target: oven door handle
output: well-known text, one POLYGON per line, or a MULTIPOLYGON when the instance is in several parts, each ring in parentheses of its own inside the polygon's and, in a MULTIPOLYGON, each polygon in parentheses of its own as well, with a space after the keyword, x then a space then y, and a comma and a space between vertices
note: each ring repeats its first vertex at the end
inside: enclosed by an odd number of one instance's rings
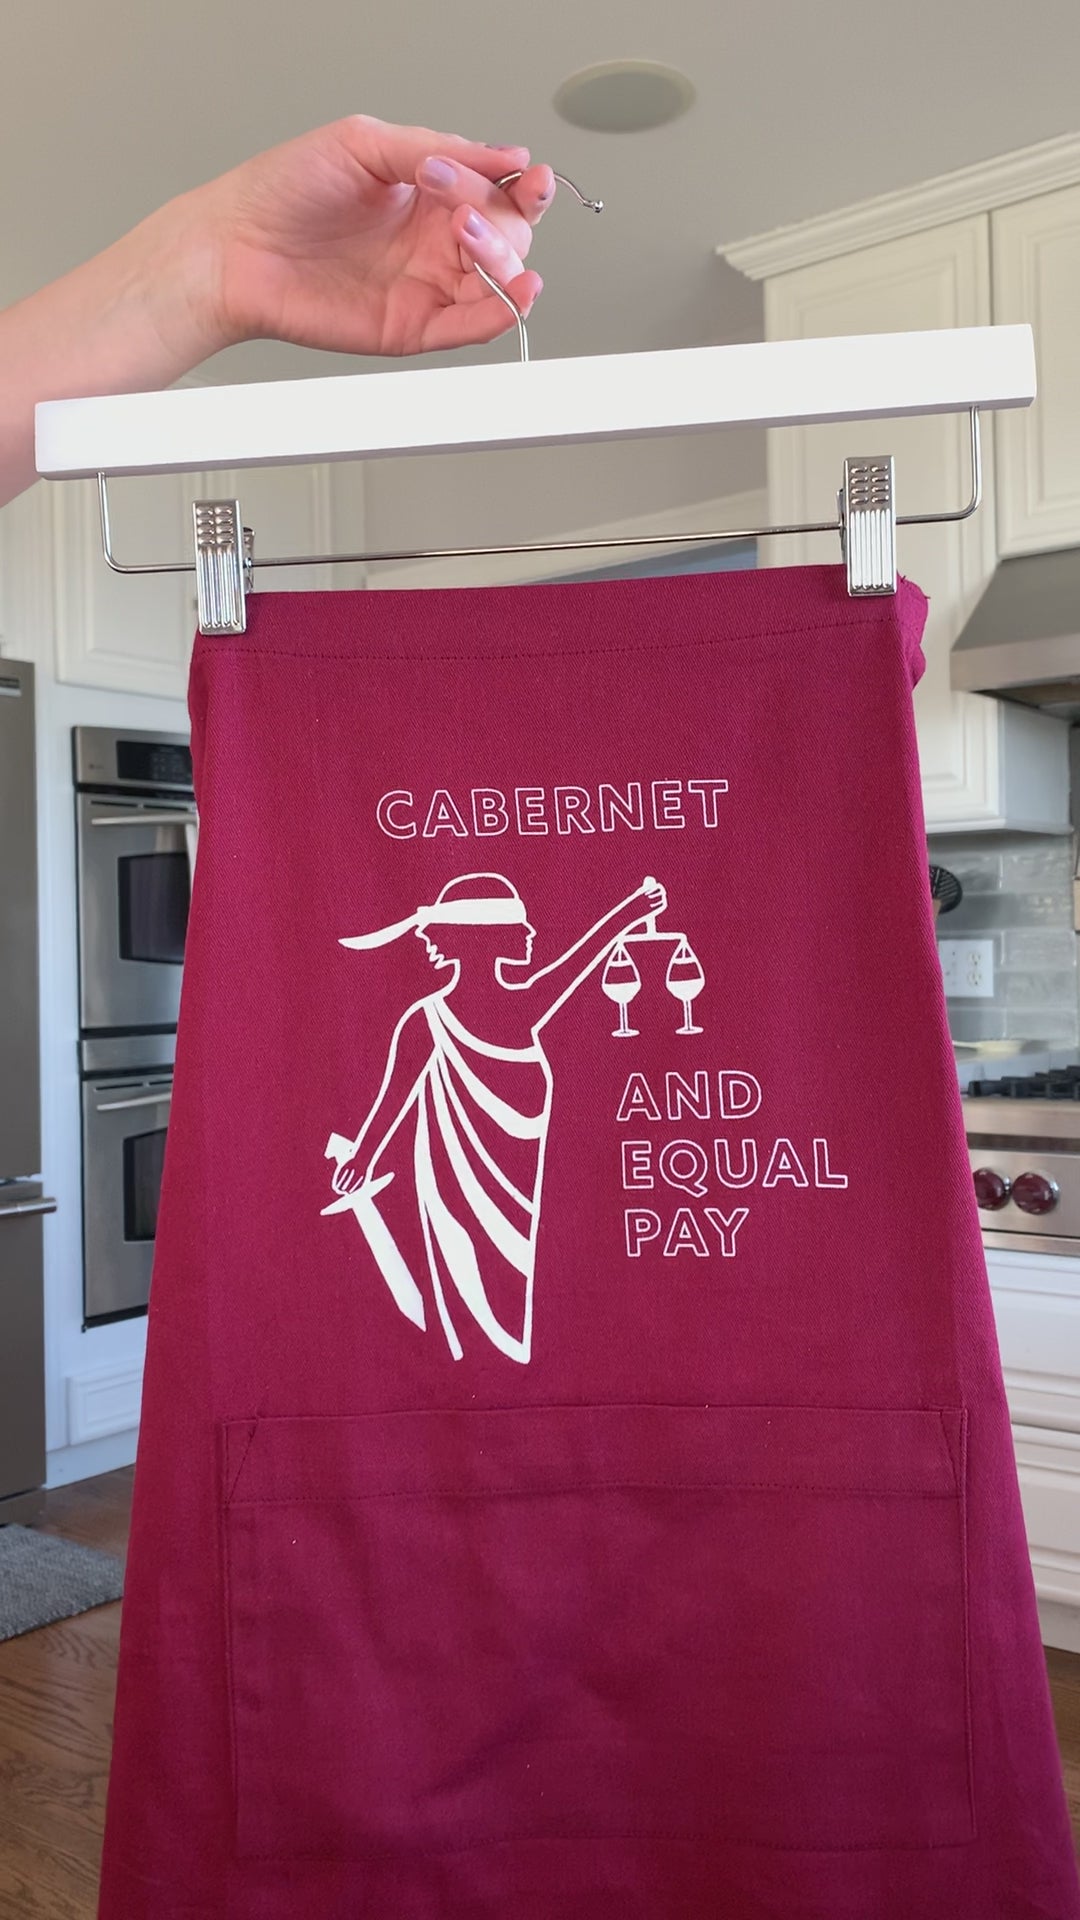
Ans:
POLYGON ((30 1216, 57 1212, 57 1201, 53 1198, 43 1198, 33 1201, 16 1202, 8 1205, 0 1205, 0 1219, 30 1216))
POLYGON ((171 1088, 157 1094, 146 1095, 109 1102, 97 1103, 95 1110, 98 1114, 156 1106, 171 1101, 172 1093, 171 1088))
POLYGON ((134 809, 130 812, 92 816, 90 824, 94 827, 109 827, 172 826, 185 829, 197 824, 198 818, 197 810, 193 808, 164 812, 140 812, 134 809))

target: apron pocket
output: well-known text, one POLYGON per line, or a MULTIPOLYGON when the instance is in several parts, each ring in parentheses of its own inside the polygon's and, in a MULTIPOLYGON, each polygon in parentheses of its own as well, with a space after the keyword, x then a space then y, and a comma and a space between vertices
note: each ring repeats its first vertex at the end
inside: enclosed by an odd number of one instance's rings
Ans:
POLYGON ((798 1849, 919 1848, 972 1839, 965 1590, 963 1411, 644 1405, 429 1411, 226 1422, 223 1447, 228 1640, 238 1849, 241 1858, 441 1851, 529 1837, 652 1835, 798 1849))

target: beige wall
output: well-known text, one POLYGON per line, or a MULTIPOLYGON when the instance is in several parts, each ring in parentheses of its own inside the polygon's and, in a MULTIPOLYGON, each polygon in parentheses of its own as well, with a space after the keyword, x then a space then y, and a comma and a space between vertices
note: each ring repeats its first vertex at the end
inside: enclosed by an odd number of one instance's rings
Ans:
POLYGON ((366 542, 373 548, 496 542, 503 539, 537 540, 758 488, 765 485, 765 435, 756 429, 734 429, 644 441, 381 460, 367 464, 365 475, 366 542))

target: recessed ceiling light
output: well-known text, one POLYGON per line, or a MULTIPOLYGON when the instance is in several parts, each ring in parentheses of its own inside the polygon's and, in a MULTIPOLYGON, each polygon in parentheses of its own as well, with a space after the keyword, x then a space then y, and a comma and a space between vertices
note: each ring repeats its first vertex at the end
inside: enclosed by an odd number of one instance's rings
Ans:
POLYGON ((648 61, 621 60, 589 67, 569 76, 558 88, 553 101, 556 111, 572 125, 597 132, 616 133, 640 132, 668 123, 683 114, 695 100, 695 89, 689 78, 680 71, 648 61))

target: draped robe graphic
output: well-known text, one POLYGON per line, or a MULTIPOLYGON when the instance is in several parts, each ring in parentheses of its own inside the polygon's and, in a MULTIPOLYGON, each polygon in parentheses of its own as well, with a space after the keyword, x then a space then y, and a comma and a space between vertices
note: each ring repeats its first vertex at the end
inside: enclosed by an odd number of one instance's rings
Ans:
POLYGON ((472 1323, 499 1351, 527 1364, 532 1348, 534 1274, 547 1134, 554 1092, 551 1071, 539 1037, 544 1026, 626 935, 666 908, 666 893, 652 878, 604 916, 555 962, 527 975, 534 935, 522 901, 510 881, 497 874, 469 874, 447 883, 432 906, 375 933, 342 940, 342 945, 362 950, 383 947, 412 931, 423 939, 434 966, 452 972, 449 983, 411 1005, 395 1027, 380 1090, 355 1138, 332 1133, 325 1153, 337 1162, 333 1183, 337 1197, 323 1213, 352 1212, 397 1307, 416 1327, 427 1329, 430 1297, 452 1356, 463 1357, 461 1329, 472 1323), (400 1179, 410 1187, 405 1251, 387 1219, 387 1188, 400 1179))

